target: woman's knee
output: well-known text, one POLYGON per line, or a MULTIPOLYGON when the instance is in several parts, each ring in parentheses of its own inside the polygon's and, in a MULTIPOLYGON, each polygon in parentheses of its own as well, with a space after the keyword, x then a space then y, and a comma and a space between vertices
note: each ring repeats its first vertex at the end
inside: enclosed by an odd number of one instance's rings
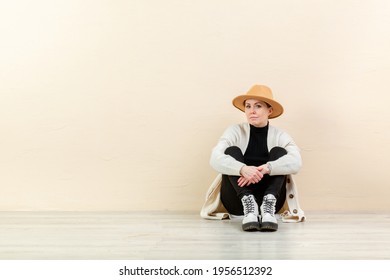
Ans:
POLYGON ((287 154, 287 153, 286 149, 276 146, 278 147, 273 147, 270 151, 269 155, 270 161, 278 159, 283 156, 287 154))
POLYGON ((235 159, 241 162, 245 161, 244 160, 244 157, 242 152, 240 148, 236 146, 231 146, 226 149, 224 153, 227 155, 231 156, 235 159))

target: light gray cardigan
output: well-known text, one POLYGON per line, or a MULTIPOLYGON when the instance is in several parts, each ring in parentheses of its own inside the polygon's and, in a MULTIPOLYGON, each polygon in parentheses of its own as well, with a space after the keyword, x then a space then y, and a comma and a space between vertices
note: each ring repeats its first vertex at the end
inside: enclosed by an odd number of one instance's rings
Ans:
MULTIPOLYGON (((250 127, 249 123, 243 123, 228 127, 225 131, 215 147, 213 148, 210 160, 210 164, 214 169, 220 173, 213 182, 207 191, 206 200, 201 210, 201 217, 208 219, 220 219, 229 218, 227 211, 223 206, 220 197, 220 193, 222 174, 240 176, 240 170, 245 164, 237 161, 232 157, 224 153, 226 149, 231 146, 238 146, 245 154, 249 141, 250 131, 250 127)), ((268 130, 267 143, 269 151, 275 146, 286 148, 287 154, 276 160, 267 162, 271 167, 271 171, 270 176, 277 175, 287 175, 286 194, 286 203, 279 213, 284 222, 295 222, 304 221, 305 218, 303 210, 299 207, 297 187, 291 175, 296 174, 302 166, 302 161, 299 149, 291 137, 284 131, 270 125, 268 130)))

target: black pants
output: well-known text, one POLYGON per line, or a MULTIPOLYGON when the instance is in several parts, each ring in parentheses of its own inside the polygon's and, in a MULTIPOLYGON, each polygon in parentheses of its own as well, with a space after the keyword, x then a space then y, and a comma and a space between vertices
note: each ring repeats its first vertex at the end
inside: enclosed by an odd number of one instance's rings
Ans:
MULTIPOLYGON (((239 187, 237 181, 239 176, 222 175, 221 200, 226 209, 230 214, 237 215, 243 215, 243 207, 240 199, 245 195, 253 194, 254 195, 259 206, 261 205, 264 196, 268 194, 272 194, 276 197, 277 201, 275 209, 277 213, 283 206, 286 196, 286 175, 281 175, 271 176, 267 174, 262 179, 260 182, 243 187, 239 187)), ((244 156, 241 150, 237 146, 233 146, 226 149, 225 154, 229 155, 239 161, 244 163, 244 156)), ((269 161, 275 160, 288 153, 285 149, 280 147, 273 147, 269 154, 269 161)))

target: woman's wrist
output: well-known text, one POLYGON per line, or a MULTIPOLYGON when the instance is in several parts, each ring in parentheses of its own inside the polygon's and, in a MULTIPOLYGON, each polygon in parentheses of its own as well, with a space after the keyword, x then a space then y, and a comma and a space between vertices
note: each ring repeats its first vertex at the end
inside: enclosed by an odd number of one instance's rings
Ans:
POLYGON ((247 166, 244 164, 241 168, 239 172, 240 175, 243 176, 243 169, 247 166))
POLYGON ((272 170, 272 167, 270 163, 266 163, 267 169, 268 169, 267 174, 270 174, 272 170))

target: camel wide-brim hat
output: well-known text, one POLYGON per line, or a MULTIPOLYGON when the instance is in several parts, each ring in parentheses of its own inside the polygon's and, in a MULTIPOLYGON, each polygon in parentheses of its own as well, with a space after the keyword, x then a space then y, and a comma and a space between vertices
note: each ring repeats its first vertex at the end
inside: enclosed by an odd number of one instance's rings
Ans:
POLYGON ((274 100, 272 92, 270 88, 264 85, 254 85, 246 94, 235 97, 232 102, 235 107, 244 112, 245 110, 245 101, 249 99, 254 99, 265 102, 266 103, 270 105, 273 109, 273 111, 269 117, 271 120, 271 118, 275 118, 279 116, 283 113, 284 110, 282 105, 278 102, 274 100))

